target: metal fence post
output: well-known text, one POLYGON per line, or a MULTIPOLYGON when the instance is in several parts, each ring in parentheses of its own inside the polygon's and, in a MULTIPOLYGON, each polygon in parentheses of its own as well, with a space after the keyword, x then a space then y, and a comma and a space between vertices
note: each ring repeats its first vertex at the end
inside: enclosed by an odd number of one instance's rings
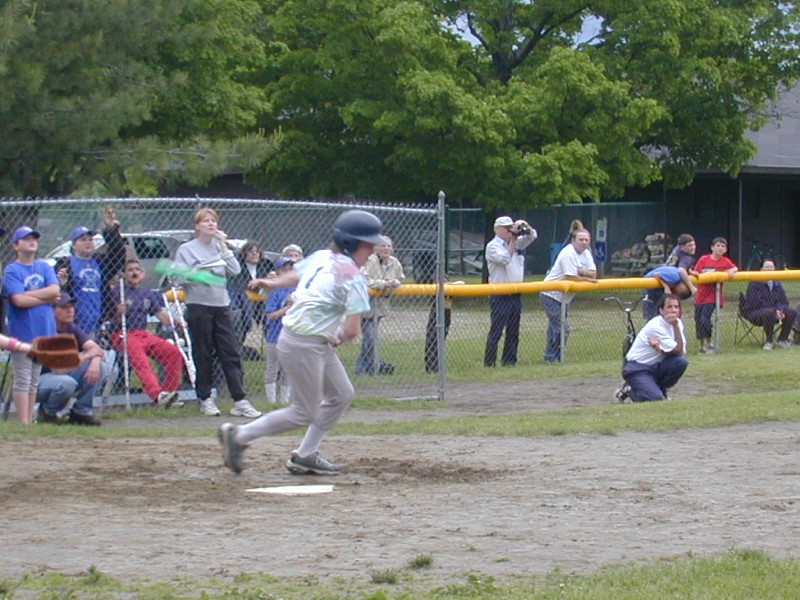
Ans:
POLYGON ((446 194, 441 190, 438 194, 437 219, 437 282, 436 305, 436 327, 438 355, 438 398, 442 403, 445 399, 446 377, 445 336, 445 310, 444 287, 446 272, 445 236, 446 232, 445 215, 446 211, 445 204, 446 194))

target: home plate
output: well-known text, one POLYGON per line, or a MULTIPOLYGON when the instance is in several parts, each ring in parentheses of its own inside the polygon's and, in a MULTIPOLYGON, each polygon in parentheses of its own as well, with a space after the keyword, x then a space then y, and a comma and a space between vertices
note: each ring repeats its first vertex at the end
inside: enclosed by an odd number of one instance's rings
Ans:
POLYGON ((288 486, 267 487, 246 489, 247 492, 266 493, 270 494, 289 495, 302 495, 328 493, 332 491, 334 486, 331 484, 326 485, 310 485, 288 486))

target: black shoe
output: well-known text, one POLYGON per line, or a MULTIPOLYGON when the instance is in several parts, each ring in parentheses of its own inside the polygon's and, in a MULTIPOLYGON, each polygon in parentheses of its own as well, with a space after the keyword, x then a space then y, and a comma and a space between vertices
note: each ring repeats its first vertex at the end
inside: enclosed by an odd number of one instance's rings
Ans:
POLYGON ((383 375, 390 375, 394 374, 395 369, 394 365, 390 363, 386 363, 382 362, 379 367, 379 373, 383 375))
POLYGON ((38 413, 38 422, 42 423, 46 423, 60 425, 62 422, 57 414, 49 414, 44 411, 41 407, 38 413))
POLYGON ((77 414, 71 411, 69 418, 68 423, 76 425, 97 426, 101 426, 101 421, 97 419, 92 415, 85 415, 77 414))

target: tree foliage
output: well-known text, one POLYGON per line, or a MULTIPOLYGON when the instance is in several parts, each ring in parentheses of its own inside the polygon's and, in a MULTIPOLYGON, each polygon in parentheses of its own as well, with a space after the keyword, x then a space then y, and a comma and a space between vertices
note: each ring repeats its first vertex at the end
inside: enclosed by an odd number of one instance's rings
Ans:
POLYGON ((261 14, 257 3, 250 0, 9 0, 0 6, 0 130, 0 195, 58 195, 84 190, 109 194, 154 192, 159 184, 181 180, 201 183, 233 165, 246 168, 266 158, 271 142, 256 128, 258 115, 267 108, 264 91, 252 81, 264 66, 264 46, 255 29, 261 14))
POLYGON ((279 155, 251 174, 251 180, 269 189, 298 196, 355 194, 392 199, 431 198, 442 188, 453 198, 470 198, 490 208, 597 199, 620 194, 625 188, 664 179, 672 186, 685 185, 699 168, 719 168, 734 174, 753 152, 744 131, 759 125, 763 109, 782 84, 791 84, 798 75, 797 18, 795 5, 765 1, 661 0, 639 3, 622 0, 435 0, 398 2, 387 0, 271 0, 262 4, 269 23, 269 67, 264 81, 273 109, 263 124, 268 128, 280 125, 285 135, 279 155))
POLYGON ((54 195, 79 191, 97 193, 153 193, 159 185, 180 180, 198 184, 227 169, 240 168, 263 190, 295 197, 352 195, 392 200, 432 199, 441 188, 452 198, 471 199, 490 210, 615 197, 626 188, 664 179, 671 186, 685 185, 700 168, 720 168, 734 175, 754 150, 743 134, 762 123, 765 108, 781 86, 794 84, 800 71, 796 4, 759 0, 439 0, 8 0, 0 5, 0 195, 54 195))

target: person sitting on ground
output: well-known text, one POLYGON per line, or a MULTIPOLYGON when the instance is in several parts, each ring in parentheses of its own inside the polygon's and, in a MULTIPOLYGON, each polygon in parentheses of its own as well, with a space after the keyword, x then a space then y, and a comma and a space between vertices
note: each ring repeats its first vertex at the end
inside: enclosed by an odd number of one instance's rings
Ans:
MULTIPOLYGON (((797 314, 795 310, 789 307, 789 302, 785 291, 780 281, 774 280, 767 281, 750 281, 740 311, 743 317, 753 324, 764 328, 766 340, 763 346, 763 350, 772 350, 774 346, 783 347, 790 346, 789 336, 796 319, 797 314), (774 339, 774 328, 780 323, 780 332, 776 343, 774 339)), ((775 264, 773 260, 768 258, 763 261, 761 270, 770 272, 775 270, 775 264)))
POLYGON ((62 292, 60 298, 53 309, 58 334, 68 333, 75 337, 79 350, 80 365, 75 369, 66 373, 55 373, 43 367, 36 398, 39 405, 39 422, 58 424, 63 422, 59 416, 68 406, 70 400, 77 394, 74 404, 70 408, 67 423, 81 425, 100 426, 102 422, 93 416, 93 399, 109 374, 110 368, 104 360, 104 350, 94 341, 75 323, 76 301, 68 292, 62 292))
POLYGON ((644 277, 652 277, 658 280, 661 285, 661 288, 650 288, 646 289, 642 309, 644 320, 648 321, 658 315, 658 303, 661 297, 666 293, 671 293, 677 296, 682 300, 690 298, 692 294, 693 284, 691 288, 685 283, 681 268, 670 266, 661 266, 647 272, 644 277), (650 292, 658 292, 657 294, 650 292))
POLYGON ((178 390, 181 380, 183 365, 183 358, 178 347, 147 329, 148 316, 155 316, 167 330, 172 326, 161 295, 141 284, 145 277, 145 271, 138 260, 132 259, 126 262, 123 274, 124 280, 124 302, 121 301, 120 289, 116 288, 112 294, 117 307, 116 330, 112 336, 113 347, 119 352, 125 351, 122 335, 127 334, 127 359, 141 381, 145 393, 152 398, 155 404, 169 408, 173 406, 183 406, 178 401, 178 390), (162 365, 164 382, 160 382, 154 372, 150 361, 151 357, 162 365), (121 322, 124 314, 126 322, 126 332, 121 331, 121 322))
POLYGON ((665 293, 658 305, 659 315, 647 322, 638 333, 627 355, 622 374, 626 384, 617 397, 624 398, 626 394, 634 402, 661 400, 668 398, 668 390, 675 386, 685 372, 688 365, 686 357, 686 341, 684 327, 680 317, 681 311, 680 299, 675 294, 665 293))

